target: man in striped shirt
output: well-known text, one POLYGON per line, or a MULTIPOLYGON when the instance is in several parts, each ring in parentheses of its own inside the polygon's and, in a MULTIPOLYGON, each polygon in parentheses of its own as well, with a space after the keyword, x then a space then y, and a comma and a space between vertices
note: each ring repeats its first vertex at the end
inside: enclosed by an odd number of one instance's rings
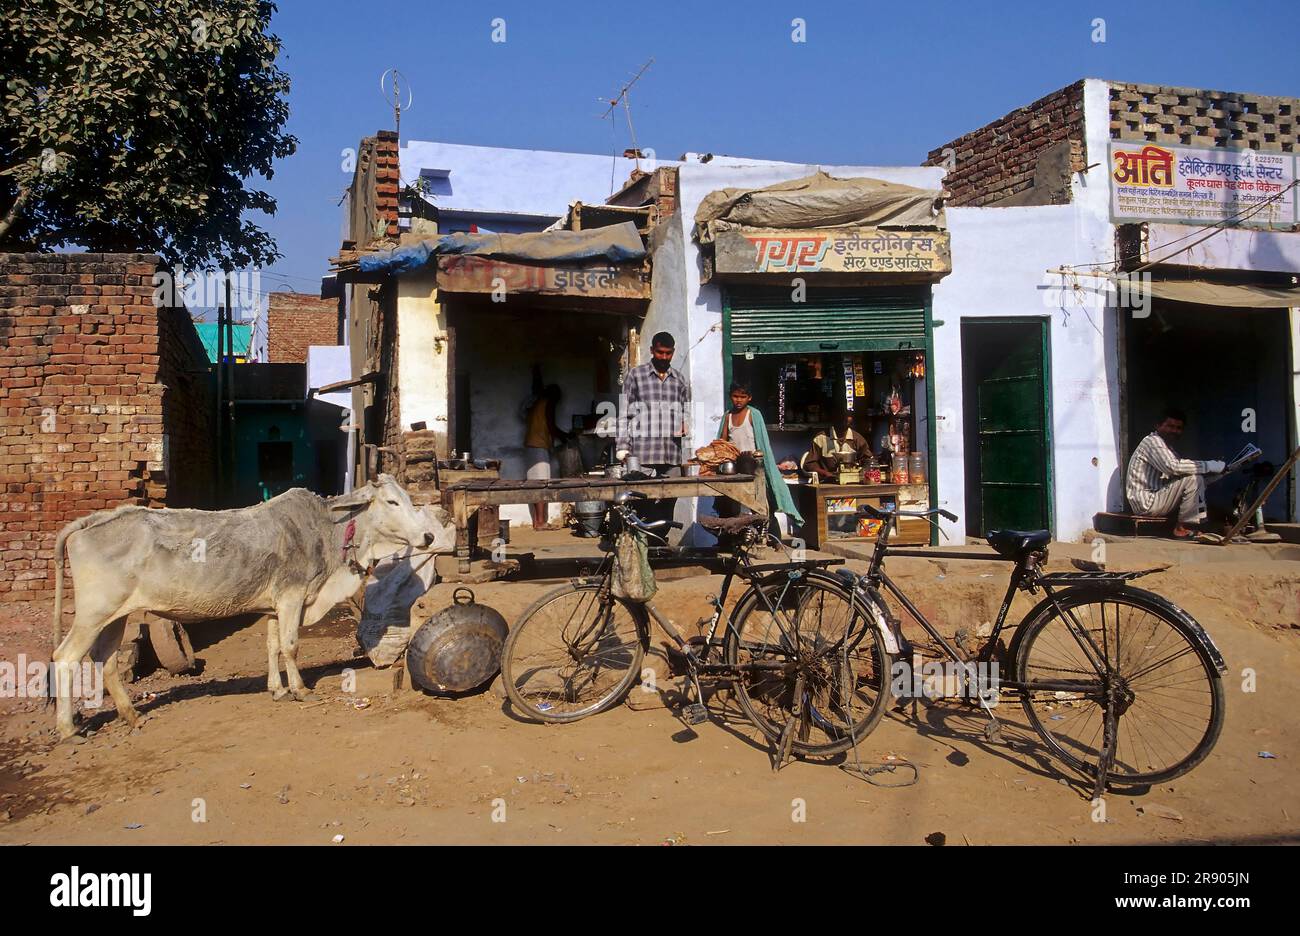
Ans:
POLYGON ((1155 429, 1139 443, 1130 460, 1126 476, 1126 494, 1131 510, 1136 514, 1153 517, 1168 517, 1177 512, 1177 521, 1173 535, 1180 539, 1189 538, 1197 532, 1188 525, 1198 523, 1206 517, 1205 500, 1206 475, 1222 474, 1226 463, 1217 460, 1197 461, 1177 457, 1171 445, 1181 437, 1185 423, 1185 415, 1181 410, 1169 408, 1165 411, 1155 429))

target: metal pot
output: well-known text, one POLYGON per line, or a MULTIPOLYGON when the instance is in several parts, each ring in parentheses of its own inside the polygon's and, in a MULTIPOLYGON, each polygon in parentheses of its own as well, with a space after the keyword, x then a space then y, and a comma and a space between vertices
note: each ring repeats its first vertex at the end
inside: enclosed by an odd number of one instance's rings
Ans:
POLYGON ((578 526, 578 535, 594 538, 600 536, 600 527, 606 512, 607 506, 604 501, 584 501, 575 503, 574 513, 578 526))
POLYGON ((499 671, 503 645, 508 633, 508 625, 502 614, 487 606, 476 603, 473 590, 459 586, 453 593, 453 604, 435 614, 416 631, 407 649, 406 664, 413 682, 432 692, 463 692, 482 686, 499 671))
POLYGON ((720 475, 734 475, 736 472, 736 464, 732 461, 726 461, 717 466, 717 473, 720 475))

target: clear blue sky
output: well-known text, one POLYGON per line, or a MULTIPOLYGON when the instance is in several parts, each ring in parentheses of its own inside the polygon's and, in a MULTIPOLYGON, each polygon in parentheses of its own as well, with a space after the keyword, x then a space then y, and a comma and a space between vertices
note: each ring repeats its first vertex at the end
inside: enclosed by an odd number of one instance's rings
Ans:
POLYGON ((283 40, 282 66, 293 79, 289 128, 301 141, 297 154, 281 163, 267 188, 280 202, 276 217, 261 220, 276 237, 285 258, 263 275, 262 288, 314 291, 341 239, 341 210, 337 204, 351 177, 340 168, 342 150, 379 129, 392 129, 392 112, 379 93, 379 75, 388 67, 400 68, 411 84, 415 105, 402 116, 402 137, 484 145, 604 153, 630 146, 625 119, 601 121, 602 103, 652 55, 656 61, 631 93, 637 142, 666 159, 694 150, 825 164, 920 164, 929 150, 1083 76, 1300 97, 1300 3, 1290 2, 973 2, 825 3, 802 0, 516 3, 361 2, 338 0, 282 0, 272 28, 283 40), (506 20, 506 43, 491 42, 493 17, 506 20), (793 18, 806 20, 806 43, 791 42, 793 18), (1106 43, 1092 42, 1093 19, 1105 19, 1106 43))

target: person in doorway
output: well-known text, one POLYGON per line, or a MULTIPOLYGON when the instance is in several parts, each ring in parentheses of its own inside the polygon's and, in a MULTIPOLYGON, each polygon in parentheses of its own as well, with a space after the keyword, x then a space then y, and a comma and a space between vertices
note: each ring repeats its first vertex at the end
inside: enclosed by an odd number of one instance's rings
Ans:
MULTIPOLYGON (((556 425, 556 408, 561 397, 561 391, 557 384, 547 385, 527 411, 524 443, 527 465, 526 477, 530 480, 545 480, 551 478, 551 455, 556 443, 567 441, 571 436, 556 425)), ((545 529, 547 520, 548 503, 535 503, 530 505, 534 530, 545 529)))
POLYGON ((861 466, 874 457, 867 439, 853 428, 853 416, 843 401, 837 398, 832 404, 831 423, 827 430, 815 436, 808 452, 803 456, 802 463, 805 471, 815 471, 820 482, 838 482, 838 466, 843 462, 861 466))
MULTIPOLYGON (((761 413, 751 405, 752 394, 748 386, 739 382, 733 382, 729 389, 731 408, 720 422, 715 438, 730 442, 742 453, 758 453, 761 457, 761 464, 768 490, 769 518, 776 512, 785 513, 794 523, 803 524, 803 518, 796 508, 788 486, 784 481, 774 458, 764 419, 761 413)), ((728 498, 718 498, 719 515, 733 515, 740 507, 728 498)))
POLYGON ((1220 460, 1197 461, 1178 457, 1172 446, 1181 438, 1186 421, 1183 410, 1167 407, 1153 430, 1138 445, 1131 456, 1126 473, 1126 494, 1131 510, 1141 516, 1166 518, 1176 513, 1175 538, 1186 539, 1196 535, 1195 526, 1206 517, 1205 488, 1207 477, 1222 474, 1226 464, 1220 460))

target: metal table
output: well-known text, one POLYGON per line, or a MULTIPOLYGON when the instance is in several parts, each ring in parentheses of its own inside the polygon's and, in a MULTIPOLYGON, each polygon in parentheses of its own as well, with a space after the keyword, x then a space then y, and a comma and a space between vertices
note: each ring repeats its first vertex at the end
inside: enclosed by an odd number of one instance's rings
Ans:
POLYGON ((504 504, 567 503, 586 501, 613 501, 621 492, 634 491, 655 499, 668 498, 726 496, 757 513, 768 513, 767 492, 764 476, 760 475, 742 475, 656 478, 639 481, 629 481, 598 478, 579 478, 536 480, 485 479, 461 481, 442 489, 442 504, 451 514, 456 527, 456 553, 461 574, 469 574, 472 553, 477 540, 478 512, 481 507, 496 507, 504 504))

